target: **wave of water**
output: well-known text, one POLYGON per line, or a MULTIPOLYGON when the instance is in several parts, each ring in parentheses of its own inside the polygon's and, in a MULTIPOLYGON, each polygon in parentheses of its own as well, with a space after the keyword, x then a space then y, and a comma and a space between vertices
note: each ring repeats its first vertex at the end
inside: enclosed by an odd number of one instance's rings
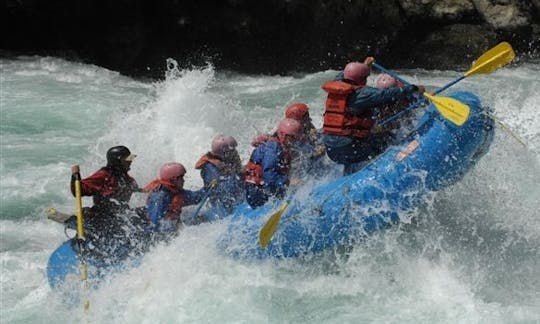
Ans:
MULTIPOLYGON (((359 246, 331 251, 302 260, 238 262, 216 252, 214 243, 226 224, 207 224, 186 228, 178 238, 166 246, 159 246, 146 256, 141 266, 111 277, 105 285, 90 292, 90 314, 84 315, 80 307, 67 308, 58 293, 50 290, 45 271, 48 256, 65 238, 61 225, 47 221, 43 210, 51 206, 67 211, 75 209, 68 187, 71 165, 79 163, 84 177, 103 165, 106 148, 123 143, 139 155, 131 172, 141 186, 155 177, 159 164, 176 159, 188 166, 187 188, 198 188, 202 183, 193 165, 217 133, 231 133, 238 139, 241 156, 246 160, 250 152, 249 140, 258 132, 270 132, 289 103, 303 100, 310 105, 315 124, 320 127, 324 96, 319 84, 335 75, 334 71, 294 76, 249 76, 215 71, 212 66, 180 71, 171 60, 165 82, 147 82, 134 80, 95 66, 75 63, 53 58, 28 57, 2 61, 0 176, 1 321, 7 323, 76 322, 87 318, 92 322, 135 323, 216 322, 308 322, 515 323, 540 321, 540 203, 540 118, 537 111, 540 101, 539 63, 504 68, 489 75, 471 76, 452 88, 476 92, 494 111, 494 115, 527 143, 525 148, 500 127, 490 150, 462 181, 435 196, 430 204, 419 211, 413 222, 378 234, 359 246)), ((403 77, 435 89, 461 75, 457 71, 398 71, 403 77)), ((132 204, 141 205, 145 197, 136 197, 132 204)))

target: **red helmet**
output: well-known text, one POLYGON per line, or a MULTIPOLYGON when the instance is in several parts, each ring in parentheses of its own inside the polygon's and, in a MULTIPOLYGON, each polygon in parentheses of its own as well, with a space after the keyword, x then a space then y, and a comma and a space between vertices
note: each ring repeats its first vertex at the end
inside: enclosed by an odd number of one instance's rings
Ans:
POLYGON ((164 164, 160 169, 160 172, 159 172, 161 180, 170 181, 181 176, 185 175, 186 171, 185 167, 182 164, 174 162, 164 164))
POLYGON ((388 88, 391 87, 402 87, 404 84, 400 81, 387 74, 382 74, 377 78, 376 83, 377 88, 382 89, 388 88))
POLYGON ((349 62, 345 67, 343 72, 344 78, 353 81, 359 85, 365 85, 367 77, 370 75, 370 67, 366 64, 358 62, 349 62))
POLYGON ((230 136, 218 135, 213 140, 211 146, 211 152, 216 155, 220 156, 229 151, 235 150, 237 146, 237 143, 234 137, 230 136))
POLYGON ((285 117, 288 118, 294 119, 300 121, 306 117, 307 116, 309 116, 309 107, 304 103, 294 103, 287 107, 285 114, 285 117))
POLYGON ((290 118, 286 118, 281 121, 280 122, 277 129, 277 134, 280 141, 284 140, 285 136, 288 135, 295 136, 295 137, 299 136, 302 128, 300 123, 296 120, 290 118))

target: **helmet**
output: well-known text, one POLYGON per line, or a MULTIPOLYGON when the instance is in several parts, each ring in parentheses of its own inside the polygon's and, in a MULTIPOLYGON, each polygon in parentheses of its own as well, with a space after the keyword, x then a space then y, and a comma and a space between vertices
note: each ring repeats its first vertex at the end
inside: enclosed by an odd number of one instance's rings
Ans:
POLYGON ((159 174, 161 180, 170 181, 175 178, 177 178, 185 175, 186 171, 185 167, 182 164, 174 162, 170 162, 165 164, 160 168, 159 174))
POLYGON ((353 81, 359 85, 365 85, 366 79, 370 74, 370 68, 367 64, 356 62, 349 62, 345 67, 343 72, 344 78, 353 81))
POLYGON ((304 103, 294 103, 287 107, 285 114, 285 117, 288 118, 294 119, 299 121, 303 119, 307 116, 309 116, 309 107, 304 103))
POLYGON ((235 150, 236 146, 237 148, 237 143, 234 137, 230 136, 218 135, 213 140, 211 144, 211 152, 216 155, 220 156, 229 151, 235 150))
POLYGON ((281 121, 280 122, 277 129, 277 134, 279 139, 282 140, 284 139, 286 135, 296 136, 300 135, 301 129, 301 124, 297 121, 293 119, 289 118, 286 118, 281 121))
POLYGON ((382 74, 377 78, 376 83, 377 88, 382 89, 388 88, 391 87, 400 87, 404 84, 400 81, 387 74, 382 74))
POLYGON ((128 148, 124 146, 114 146, 116 147, 112 147, 107 151, 106 155, 107 161, 107 165, 112 166, 116 166, 121 165, 122 160, 123 161, 129 161, 129 162, 133 161, 136 156, 136 155, 132 154, 128 148))

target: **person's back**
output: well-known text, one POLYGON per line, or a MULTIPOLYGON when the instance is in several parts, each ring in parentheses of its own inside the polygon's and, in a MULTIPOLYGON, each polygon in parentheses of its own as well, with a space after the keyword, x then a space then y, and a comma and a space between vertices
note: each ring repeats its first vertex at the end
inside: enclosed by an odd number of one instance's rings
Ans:
POLYGON ((294 170, 294 177, 302 179, 312 176, 320 176, 324 174, 325 168, 323 161, 325 154, 325 148, 321 134, 315 127, 310 116, 308 104, 301 103, 294 103, 288 106, 285 111, 285 118, 290 118, 298 121, 301 125, 301 136, 298 142, 290 150, 292 170, 294 170))
POLYGON ((286 118, 280 122, 276 133, 277 137, 270 137, 264 142, 258 143, 251 155, 250 159, 246 166, 246 200, 253 209, 267 202, 270 197, 282 198, 290 181, 289 174, 289 170, 291 165, 290 150, 294 143, 298 142, 300 138, 301 126, 296 120, 286 118))
POLYGON ((203 155, 196 163, 195 168, 201 170, 201 175, 205 188, 210 191, 209 196, 209 202, 217 216, 221 218, 230 214, 237 205, 244 201, 244 188, 243 169, 237 149, 237 141, 231 136, 218 135, 213 140, 211 146, 211 151, 203 155))

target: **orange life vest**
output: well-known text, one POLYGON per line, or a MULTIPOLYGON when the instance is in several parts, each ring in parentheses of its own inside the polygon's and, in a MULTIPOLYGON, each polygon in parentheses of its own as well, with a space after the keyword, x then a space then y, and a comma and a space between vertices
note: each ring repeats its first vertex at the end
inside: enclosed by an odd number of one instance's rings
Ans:
POLYGON ((154 180, 144 187, 143 192, 148 193, 161 187, 162 187, 169 191, 173 196, 168 208, 165 218, 169 220, 178 220, 180 216, 185 199, 183 190, 179 190, 176 186, 169 182, 159 179, 154 180))
POLYGON ((364 117, 360 116, 352 116, 347 111, 347 96, 359 88, 345 82, 339 81, 327 81, 321 86, 328 94, 325 104, 325 109, 323 123, 323 133, 331 135, 351 136, 359 138, 365 138, 369 136, 370 130, 374 125, 374 121, 368 116, 364 117))
POLYGON ((204 155, 197 161, 195 165, 195 169, 202 169, 203 167, 206 163, 210 163, 214 165, 219 169, 223 168, 223 164, 222 160, 212 154, 212 153, 209 152, 204 155))

